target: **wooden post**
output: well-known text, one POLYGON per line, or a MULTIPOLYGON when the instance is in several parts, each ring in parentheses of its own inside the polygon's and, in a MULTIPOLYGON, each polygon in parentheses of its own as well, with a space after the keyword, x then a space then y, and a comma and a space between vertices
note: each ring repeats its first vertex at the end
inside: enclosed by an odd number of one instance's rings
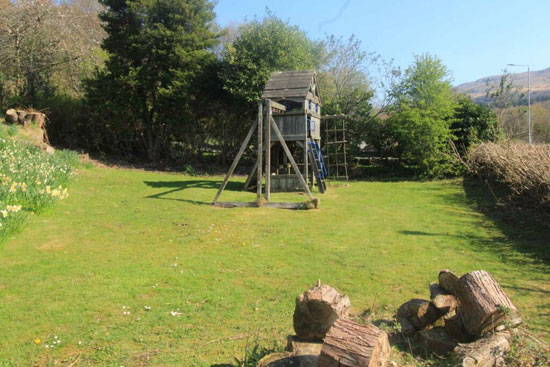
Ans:
POLYGON ((239 161, 246 148, 259 121, 256 121, 252 126, 249 131, 238 152, 228 172, 213 201, 215 204, 219 198, 221 194, 225 188, 239 161))
MULTIPOLYGON (((304 142, 304 176, 306 180, 306 184, 307 184, 309 179, 308 170, 308 148, 309 150, 308 142, 308 135, 310 126, 308 123, 307 116, 307 112, 304 105, 305 120, 306 130, 306 138, 304 142)), ((312 180, 312 184, 313 186, 313 182, 312 180)))
POLYGON ((258 109, 258 136, 257 171, 257 196, 259 200, 262 194, 262 170, 263 154, 262 156, 263 151, 262 147, 263 137, 263 119, 262 106, 262 102, 259 102, 258 109))
POLYGON ((303 188, 309 199, 313 199, 313 196, 300 171, 284 139, 273 118, 269 119, 268 123, 270 123, 280 142, 299 180, 303 188))
MULTIPOLYGON (((265 183, 266 181, 265 188, 265 197, 268 202, 270 200, 271 186, 270 187, 271 179, 271 128, 268 122, 265 126, 265 138, 267 142, 265 145, 266 149, 265 162, 265 172, 266 178, 265 183)), ((268 99, 266 109, 267 121, 270 121, 272 118, 272 105, 271 100, 268 99)))

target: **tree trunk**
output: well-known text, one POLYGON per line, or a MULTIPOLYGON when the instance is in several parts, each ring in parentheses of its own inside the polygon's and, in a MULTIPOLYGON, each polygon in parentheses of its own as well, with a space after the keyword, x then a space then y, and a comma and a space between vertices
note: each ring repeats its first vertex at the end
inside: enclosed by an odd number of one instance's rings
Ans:
POLYGON ((465 344, 461 344, 455 349, 456 357, 459 366, 466 367, 497 367, 504 366, 504 354, 510 351, 510 334, 507 332, 497 332, 499 333, 489 334, 482 338, 472 343, 465 344))
POLYGON ((341 319, 336 321, 331 329, 326 336, 324 342, 319 360, 319 367, 385 367, 388 363, 390 352, 390 344, 387 334, 373 325, 360 325, 351 321, 341 319))
POLYGON ((347 317, 351 304, 349 299, 346 295, 342 295, 333 288, 327 285, 318 285, 298 296, 296 300, 296 305, 293 318, 294 322, 294 328, 298 337, 305 340, 318 340, 323 339, 333 324, 337 319, 347 317))
POLYGON ((484 271, 476 271, 463 275, 459 280, 459 285, 457 291, 457 296, 459 300, 459 307, 467 332, 474 336, 478 336, 483 335, 493 330, 498 326, 506 323, 511 327, 517 327, 521 322, 518 310, 512 303, 500 286, 488 272, 484 271))

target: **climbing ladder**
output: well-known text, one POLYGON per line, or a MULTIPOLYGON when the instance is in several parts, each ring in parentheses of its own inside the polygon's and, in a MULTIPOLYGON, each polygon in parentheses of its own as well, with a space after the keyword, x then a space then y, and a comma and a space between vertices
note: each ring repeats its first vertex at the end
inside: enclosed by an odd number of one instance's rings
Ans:
POLYGON ((324 131, 325 135, 324 146, 324 153, 327 171, 327 177, 338 180, 345 179, 347 183, 349 179, 348 175, 346 130, 345 115, 336 115, 332 116, 324 116, 322 118, 325 122, 325 127, 324 131))
POLYGON ((327 173, 327 167, 326 167, 321 149, 318 143, 308 138, 308 152, 309 160, 311 164, 312 172, 315 177, 316 182, 320 192, 325 194, 326 190, 326 184, 325 180, 327 173))

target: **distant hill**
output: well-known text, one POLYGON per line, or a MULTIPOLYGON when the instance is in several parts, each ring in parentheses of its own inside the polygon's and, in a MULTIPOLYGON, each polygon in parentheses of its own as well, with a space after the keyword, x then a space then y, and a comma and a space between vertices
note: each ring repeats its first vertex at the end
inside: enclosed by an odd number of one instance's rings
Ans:
MULTIPOLYGON (((455 92, 460 93, 464 93, 471 96, 473 100, 479 103, 486 103, 487 101, 486 94, 487 82, 491 85, 497 86, 499 84, 502 74, 482 78, 475 81, 462 84, 454 88, 455 92)), ((531 102, 550 100, 550 68, 538 71, 531 71, 531 102)), ((518 87, 518 88, 527 95, 528 75, 527 71, 522 73, 511 74, 514 85, 518 87)), ((526 96, 524 102, 527 102, 526 96)))

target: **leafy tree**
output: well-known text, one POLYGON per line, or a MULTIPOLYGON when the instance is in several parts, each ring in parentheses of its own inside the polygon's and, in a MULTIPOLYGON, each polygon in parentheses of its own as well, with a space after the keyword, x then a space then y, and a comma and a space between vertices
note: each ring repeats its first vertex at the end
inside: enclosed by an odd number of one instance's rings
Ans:
POLYGON ((272 71, 309 69, 317 68, 319 62, 320 46, 308 38, 306 34, 296 26, 292 26, 268 12, 263 20, 254 20, 241 26, 239 30, 239 36, 235 41, 227 46, 223 53, 224 63, 222 78, 225 90, 236 97, 237 101, 253 104, 259 100, 264 87, 272 71))
POLYGON ((318 67, 320 56, 320 45, 310 40, 300 28, 283 21, 268 11, 265 17, 261 20, 255 19, 241 25, 236 29, 234 25, 225 30, 225 35, 222 40, 224 47, 221 51, 221 62, 219 76, 219 84, 223 90, 212 89, 217 93, 215 97, 216 102, 208 112, 212 117, 210 128, 212 141, 220 148, 222 161, 231 159, 241 143, 255 116, 257 103, 260 99, 263 89, 272 71, 313 69, 318 67))
POLYGON ((347 137, 350 141, 350 150, 352 155, 358 154, 365 142, 376 142, 374 129, 378 121, 373 116, 372 98, 374 94, 367 73, 367 65, 374 63, 379 58, 375 53, 367 53, 362 47, 361 42, 353 35, 347 40, 330 35, 322 44, 322 56, 318 79, 323 105, 323 114, 327 115, 336 114, 346 114, 347 137))
POLYGON ((391 129, 397 143, 397 155, 419 174, 433 177, 443 175, 448 169, 448 141, 451 136, 450 125, 454 107, 453 94, 450 81, 449 71, 438 58, 427 54, 416 56, 414 63, 405 70, 402 81, 396 85, 392 93, 394 100, 391 110, 392 116, 389 121, 391 129))
POLYGON ((450 128, 453 135, 453 140, 460 154, 464 154, 472 144, 489 141, 496 141, 498 137, 498 122, 497 115, 491 109, 486 106, 474 103, 470 97, 465 95, 461 95, 457 97, 457 104, 454 111, 452 122, 450 128))
POLYGON ((102 46, 108 55, 105 69, 97 72, 93 80, 88 83, 87 95, 89 102, 98 113, 93 120, 98 122, 97 130, 100 134, 96 140, 103 149, 122 149, 130 155, 144 155, 151 161, 158 161, 169 156, 172 149, 178 149, 185 153, 196 152, 197 141, 205 140, 199 137, 203 132, 194 110, 197 91, 203 73, 215 59, 211 49, 217 44, 217 36, 211 31, 211 24, 214 18, 214 3, 209 0, 101 0, 106 7, 101 16, 107 35, 102 46))
POLYGON ((103 35, 97 16, 100 7, 96 0, 77 0, 56 2, 51 0, 16 0, 0 2, 0 42, 3 46, 0 50, 0 71, 5 77, 5 93, 9 93, 13 96, 21 97, 26 104, 36 105, 41 94, 51 95, 55 88, 63 93, 78 93, 83 69, 90 69, 87 65, 94 62, 95 52, 103 35))

